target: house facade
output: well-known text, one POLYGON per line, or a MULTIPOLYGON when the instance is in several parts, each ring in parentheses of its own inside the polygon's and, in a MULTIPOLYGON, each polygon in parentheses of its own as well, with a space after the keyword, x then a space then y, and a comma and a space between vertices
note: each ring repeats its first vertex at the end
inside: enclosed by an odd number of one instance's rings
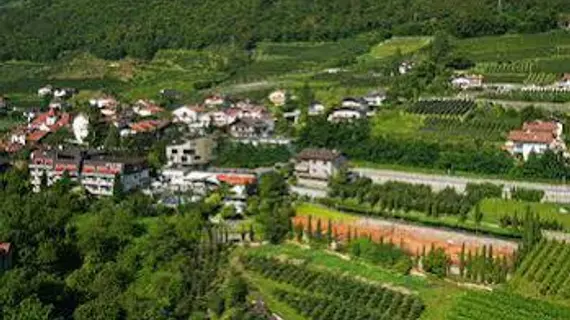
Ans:
POLYGON ((462 89, 480 88, 484 86, 483 85, 484 77, 481 75, 463 75, 453 79, 451 82, 453 86, 462 89))
POLYGON ((180 143, 172 144, 166 147, 166 153, 168 164, 168 166, 203 166, 209 164, 214 158, 214 152, 216 145, 214 139, 207 137, 199 137, 201 138, 190 139, 180 143))
POLYGON ((561 151, 565 151, 566 147, 562 137, 563 127, 561 123, 551 121, 549 122, 537 121, 524 123, 522 130, 514 130, 509 133, 507 141, 504 147, 509 153, 515 156, 519 156, 526 161, 531 154, 543 154, 546 150, 561 151))
POLYGON ((352 121, 364 118, 366 115, 363 111, 349 108, 340 108, 332 111, 330 115, 328 116, 327 120, 330 122, 337 122, 352 121))
POLYGON ((295 175, 299 180, 306 179, 312 180, 327 181, 335 174, 346 165, 346 159, 339 152, 326 149, 303 149, 295 158, 295 175))
POLYGON ((243 138, 266 138, 270 136, 273 131, 273 122, 268 120, 255 119, 247 118, 243 118, 238 120, 229 127, 229 132, 232 137, 240 139, 243 138))
POLYGON ((42 179, 46 178, 45 185, 50 186, 60 180, 66 171, 72 181, 77 181, 88 191, 92 194, 106 196, 113 195, 116 177, 121 183, 124 191, 130 191, 148 185, 150 178, 149 168, 144 159, 140 158, 117 158, 103 153, 93 152, 65 151, 36 151, 32 153, 29 165, 31 183, 35 192, 40 192, 42 185, 42 179))

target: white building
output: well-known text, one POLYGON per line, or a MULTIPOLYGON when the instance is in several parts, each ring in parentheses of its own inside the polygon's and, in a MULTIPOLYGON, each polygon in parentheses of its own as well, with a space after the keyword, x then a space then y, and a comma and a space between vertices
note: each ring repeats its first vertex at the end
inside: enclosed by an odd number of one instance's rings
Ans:
POLYGON ((72 128, 76 141, 82 144, 88 136, 89 134, 89 120, 85 114, 81 113, 76 116, 75 117, 72 123, 72 128))
POLYGON ((270 93, 268 98, 274 106, 282 106, 286 103, 287 97, 287 92, 284 90, 277 90, 270 93))
POLYGON ((465 89, 482 88, 483 86, 484 77, 481 75, 463 75, 452 79, 451 84, 455 87, 465 90, 465 89))
POLYGON ((338 108, 340 109, 336 109, 328 116, 327 120, 330 122, 337 122, 352 121, 364 118, 366 115, 365 113, 359 110, 344 108, 338 108))
POLYGON ((549 122, 535 121, 525 123, 522 130, 514 130, 509 133, 508 139, 505 145, 505 150, 506 150, 513 155, 520 156, 526 161, 532 153, 537 154, 543 154, 546 150, 561 151, 565 151, 566 147, 562 137, 563 127, 561 123, 555 122, 549 122))
POLYGON ((310 116, 316 116, 324 114, 326 109, 324 105, 322 103, 318 102, 314 101, 316 102, 311 103, 309 107, 308 114, 310 116))
POLYGON ((168 164, 168 166, 203 166, 208 164, 213 160, 216 143, 211 137, 201 137, 200 138, 190 139, 178 144, 173 144, 166 147, 166 153, 168 164))
POLYGON ((387 93, 378 91, 379 92, 372 92, 367 95, 363 97, 363 100, 369 105, 367 106, 376 107, 380 107, 387 98, 386 94, 387 93))
POLYGON ((325 149, 303 149, 295 158, 295 174, 298 179, 303 179, 327 181, 330 178, 346 165, 346 159, 338 152, 325 149))

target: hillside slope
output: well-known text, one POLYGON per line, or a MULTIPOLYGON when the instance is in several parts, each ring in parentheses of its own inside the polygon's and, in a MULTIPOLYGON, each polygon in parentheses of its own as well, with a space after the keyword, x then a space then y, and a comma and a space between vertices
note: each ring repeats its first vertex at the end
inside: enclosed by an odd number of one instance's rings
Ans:
POLYGON ((3 0, 4 6, 0 7, 0 59, 52 60, 65 50, 88 50, 103 58, 119 58, 127 55, 145 58, 152 56, 159 48, 201 48, 208 45, 234 43, 247 46, 261 40, 281 41, 304 40, 332 40, 367 31, 378 30, 387 30, 397 34, 430 34, 439 29, 445 29, 459 37, 503 33, 507 31, 528 32, 542 31, 556 26, 558 13, 569 9, 570 5, 566 0, 503 0, 500 12, 496 0, 439 0, 435 3, 430 0, 311 0, 141 0, 137 1, 117 0, 3 0))

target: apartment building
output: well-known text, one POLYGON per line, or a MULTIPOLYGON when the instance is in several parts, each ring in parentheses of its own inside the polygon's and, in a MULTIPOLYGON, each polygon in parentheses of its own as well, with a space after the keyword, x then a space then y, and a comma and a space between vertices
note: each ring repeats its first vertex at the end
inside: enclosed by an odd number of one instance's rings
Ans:
POLYGON ((216 147, 216 143, 212 137, 199 137, 198 138, 188 139, 178 143, 174 143, 166 147, 166 153, 168 164, 168 166, 172 166, 176 167, 180 166, 185 167, 199 167, 207 165, 214 159, 214 151, 216 147))
POLYGON ((121 158, 101 152, 70 150, 63 151, 59 150, 51 150, 49 151, 36 151, 32 153, 29 165, 31 183, 35 192, 40 192, 42 185, 42 180, 45 174, 47 186, 51 186, 63 177, 65 171, 72 181, 77 181, 91 194, 102 196, 109 196, 114 194, 115 181, 118 177, 124 191, 129 191, 146 186, 150 181, 149 167, 143 158, 121 158))

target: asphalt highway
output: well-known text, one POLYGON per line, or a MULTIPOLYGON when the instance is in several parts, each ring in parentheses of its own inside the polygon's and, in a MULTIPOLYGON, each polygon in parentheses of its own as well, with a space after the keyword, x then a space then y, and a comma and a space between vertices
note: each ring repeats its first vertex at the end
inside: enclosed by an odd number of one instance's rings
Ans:
POLYGON ((359 168, 354 168, 353 171, 378 183, 384 183, 390 181, 397 181, 416 184, 423 184, 431 186, 434 191, 438 191, 448 187, 454 188, 459 192, 463 192, 468 183, 491 183, 504 186, 504 194, 509 197, 510 191, 513 187, 518 187, 543 190, 545 193, 544 201, 551 202, 566 203, 570 203, 570 185, 560 185, 530 182, 531 181, 511 181, 495 179, 476 178, 456 176, 415 173, 383 169, 359 168))

